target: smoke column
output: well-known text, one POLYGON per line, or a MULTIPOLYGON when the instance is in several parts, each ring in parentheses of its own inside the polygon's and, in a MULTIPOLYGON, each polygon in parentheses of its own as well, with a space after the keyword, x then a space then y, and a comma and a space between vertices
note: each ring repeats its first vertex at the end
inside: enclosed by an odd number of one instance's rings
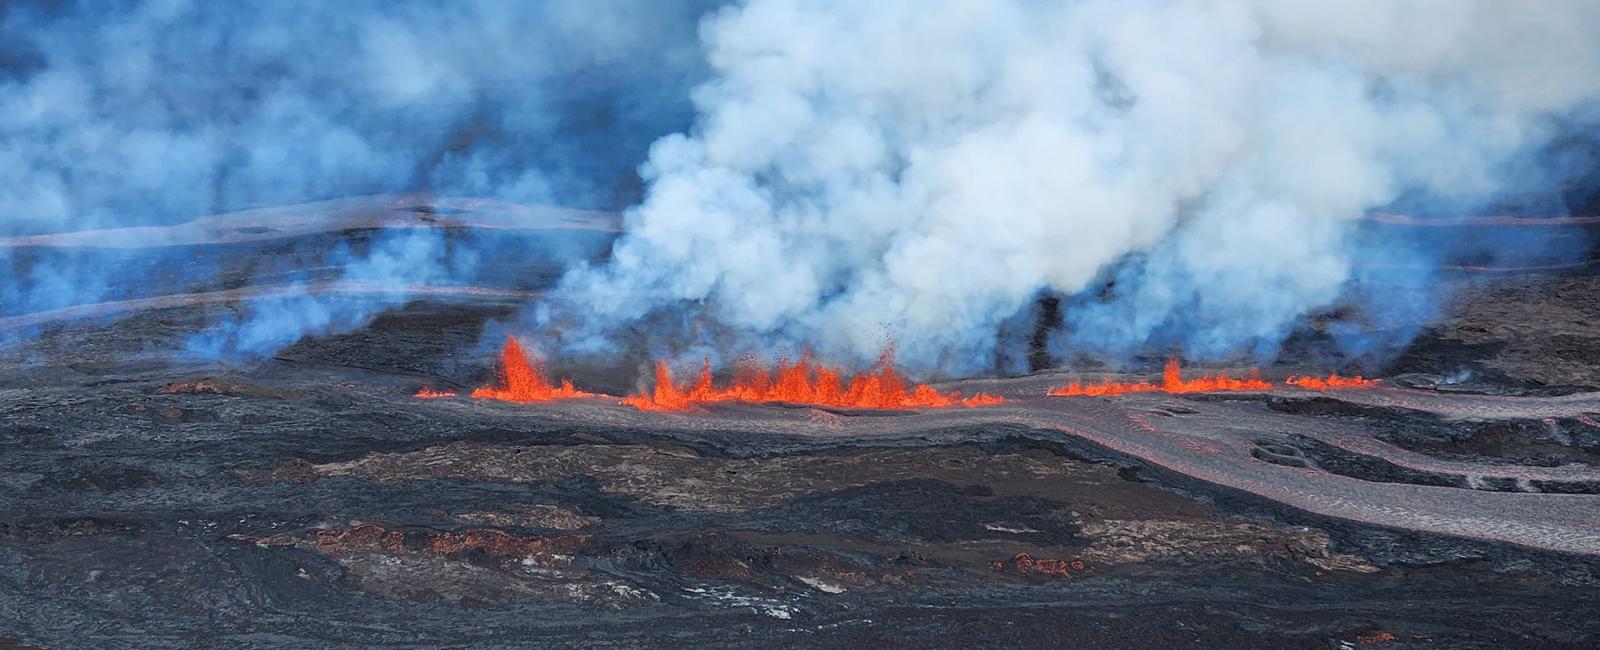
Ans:
MULTIPOLYGON (((1194 358, 1270 353, 1306 314, 1352 300, 1396 323, 1427 317, 1434 247, 1363 232, 1358 218, 1385 205, 1461 214, 1547 191, 1562 171, 1530 164, 1553 139, 1592 121, 1600 68, 1600 4, 1585 1, 1141 2, 750 0, 707 17, 700 30, 713 77, 694 91, 695 128, 656 140, 641 171, 649 184, 608 264, 571 271, 559 298, 532 311, 534 321, 563 331, 571 349, 603 349, 616 329, 643 319, 709 321, 745 340, 812 345, 826 358, 870 359, 889 338, 911 366, 969 372, 992 363, 998 326, 1044 293, 1066 296, 1062 347, 1115 357, 1153 344, 1177 346, 1194 358), (1369 270, 1393 263, 1417 268, 1382 279, 1369 270)), ((1360 327, 1347 327, 1339 339, 1353 350, 1368 346, 1360 327)))

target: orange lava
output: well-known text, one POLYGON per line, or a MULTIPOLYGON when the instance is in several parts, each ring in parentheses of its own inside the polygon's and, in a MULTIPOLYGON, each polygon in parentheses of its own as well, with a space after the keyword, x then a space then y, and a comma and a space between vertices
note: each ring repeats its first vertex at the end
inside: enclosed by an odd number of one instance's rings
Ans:
POLYGON ((415 397, 425 399, 451 398, 458 395, 455 391, 447 389, 441 389, 437 390, 430 387, 422 387, 415 395, 415 397))
POLYGON ((736 372, 732 384, 715 387, 709 360, 703 364, 695 382, 682 384, 674 383, 666 361, 657 361, 655 373, 656 384, 652 392, 630 395, 623 402, 646 411, 684 411, 701 404, 719 402, 786 402, 842 408, 878 409, 933 408, 956 406, 973 407, 1003 403, 1003 398, 980 393, 964 398, 957 392, 941 392, 924 384, 910 385, 894 371, 892 347, 880 357, 874 371, 845 378, 839 370, 827 368, 805 356, 795 363, 781 358, 773 370, 757 364, 746 364, 736 372))
POLYGON ((1310 390, 1325 390, 1343 388, 1353 388, 1370 387, 1378 384, 1377 380, 1364 378, 1360 376, 1348 377, 1342 377, 1334 372, 1325 377, 1292 376, 1285 381, 1286 384, 1310 390))
POLYGON ((1153 392, 1161 390, 1161 386, 1142 381, 1137 383, 1117 382, 1107 382, 1096 384, 1085 384, 1078 382, 1072 382, 1065 386, 1051 388, 1047 393, 1052 396, 1115 396, 1137 392, 1153 392))
POLYGON ((502 400, 522 403, 545 402, 564 399, 591 397, 596 395, 577 390, 570 381, 563 380, 559 387, 552 385, 545 376, 539 364, 531 362, 515 337, 508 337, 501 354, 501 358, 497 367, 497 384, 476 389, 471 393, 472 398, 502 400))
POLYGON ((1175 358, 1165 364, 1162 382, 1158 384, 1142 381, 1133 383, 1111 382, 1096 384, 1083 384, 1075 382, 1063 387, 1051 388, 1048 394, 1054 396, 1114 396, 1138 392, 1194 393, 1228 391, 1262 391, 1271 389, 1271 384, 1259 378, 1258 371, 1252 370, 1246 378, 1234 378, 1226 375, 1204 376, 1197 379, 1182 379, 1179 362, 1175 358))

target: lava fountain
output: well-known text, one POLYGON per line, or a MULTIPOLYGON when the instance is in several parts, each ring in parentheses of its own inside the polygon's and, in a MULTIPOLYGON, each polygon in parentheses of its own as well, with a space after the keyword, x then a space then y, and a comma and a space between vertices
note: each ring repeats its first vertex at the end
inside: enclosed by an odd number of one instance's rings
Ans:
POLYGON ((470 396, 479 399, 490 399, 523 403, 545 402, 564 399, 593 397, 597 395, 577 390, 569 380, 562 380, 559 386, 552 385, 545 376, 541 365, 530 360, 518 341, 513 337, 508 337, 496 368, 497 383, 474 390, 470 396))
POLYGON ((841 408, 876 409, 937 408, 955 406, 974 407, 1002 403, 1003 398, 980 393, 965 398, 958 392, 942 392, 925 384, 910 385, 893 369, 893 353, 891 347, 881 355, 872 371, 845 378, 841 371, 825 367, 806 356, 795 362, 780 358, 773 370, 757 363, 745 363, 737 370, 731 384, 715 386, 709 360, 702 365, 697 378, 692 383, 676 384, 665 360, 656 363, 654 390, 625 397, 624 403, 649 411, 684 411, 701 404, 720 402, 784 402, 841 408))

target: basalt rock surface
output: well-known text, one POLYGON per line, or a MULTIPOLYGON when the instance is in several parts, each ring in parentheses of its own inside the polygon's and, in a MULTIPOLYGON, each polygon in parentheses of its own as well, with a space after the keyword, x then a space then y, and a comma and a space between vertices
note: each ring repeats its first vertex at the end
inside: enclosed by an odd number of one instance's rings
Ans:
MULTIPOLYGON (((218 302, 170 299, 101 313, 35 316, 29 335, 0 350, 0 648, 702 646, 1009 647, 1593 647, 1600 639, 1594 592, 1600 581, 1600 397, 1577 365, 1534 373, 1519 356, 1454 356, 1428 366, 1440 344, 1425 337, 1398 372, 1445 375, 1467 361, 1561 390, 1450 391, 1397 380, 1369 389, 1071 399, 1044 395, 1063 375, 961 381, 946 387, 1006 396, 998 407, 855 413, 789 404, 719 404, 684 413, 644 413, 604 397, 525 405, 459 398, 415 399, 423 385, 469 391, 489 378, 485 324, 510 316, 518 301, 500 292, 466 292, 420 299, 345 334, 309 337, 268 359, 210 361, 179 353, 218 302)), ((636 384, 646 360, 634 357, 605 367, 553 366, 590 390, 617 392, 636 384)), ((1265 367, 1269 379, 1325 368, 1265 367)))

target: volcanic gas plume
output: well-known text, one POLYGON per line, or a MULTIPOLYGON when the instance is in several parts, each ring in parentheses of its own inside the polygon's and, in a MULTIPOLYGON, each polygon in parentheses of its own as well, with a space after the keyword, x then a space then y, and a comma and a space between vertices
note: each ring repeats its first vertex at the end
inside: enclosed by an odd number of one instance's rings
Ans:
POLYGON ((927 2, 749 0, 708 17, 701 31, 713 75, 696 91, 697 127, 657 140, 642 171, 649 186, 608 262, 572 270, 550 302, 528 312, 532 324, 565 326, 571 346, 593 351, 640 319, 703 316, 769 349, 773 342, 811 346, 829 359, 869 360, 885 337, 897 341, 905 368, 961 375, 989 369, 1009 344, 996 330, 1044 292, 1063 299, 1063 326, 1052 336, 1063 357, 1081 353, 1122 361, 1161 346, 1200 362, 1251 356, 1266 361, 1309 315, 1352 304, 1369 321, 1338 328, 1331 340, 1346 356, 1381 355, 1407 342, 1443 290, 1432 271, 1463 240, 1368 229, 1362 215, 1379 209, 1465 215, 1526 198, 1548 215, 1567 213, 1561 182, 1587 159, 1553 156, 1544 147, 1592 128, 1600 67, 1600 5, 1592 2, 1360 2, 1356 3, 936 0, 927 2))

